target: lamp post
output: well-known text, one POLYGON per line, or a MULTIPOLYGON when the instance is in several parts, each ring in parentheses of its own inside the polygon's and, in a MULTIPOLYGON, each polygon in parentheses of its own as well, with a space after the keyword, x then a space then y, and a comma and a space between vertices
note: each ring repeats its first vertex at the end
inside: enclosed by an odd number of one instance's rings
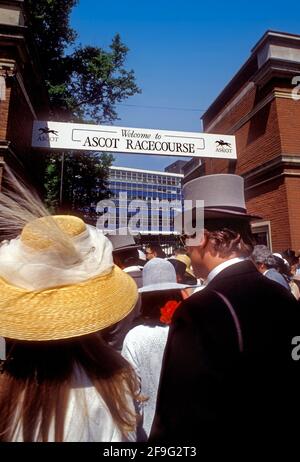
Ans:
POLYGON ((59 203, 61 207, 62 205, 63 187, 63 183, 64 169, 64 162, 65 156, 64 152, 62 152, 61 161, 61 167, 60 184, 60 188, 59 203))

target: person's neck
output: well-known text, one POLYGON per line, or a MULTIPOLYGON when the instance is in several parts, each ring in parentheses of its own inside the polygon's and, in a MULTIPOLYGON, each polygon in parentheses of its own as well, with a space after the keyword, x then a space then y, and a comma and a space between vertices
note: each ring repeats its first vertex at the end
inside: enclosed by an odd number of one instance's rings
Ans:
POLYGON ((235 254, 231 254, 230 256, 226 257, 213 257, 207 262, 206 267, 206 272, 205 279, 206 279, 210 272, 216 268, 216 267, 225 262, 233 259, 239 257, 235 254))

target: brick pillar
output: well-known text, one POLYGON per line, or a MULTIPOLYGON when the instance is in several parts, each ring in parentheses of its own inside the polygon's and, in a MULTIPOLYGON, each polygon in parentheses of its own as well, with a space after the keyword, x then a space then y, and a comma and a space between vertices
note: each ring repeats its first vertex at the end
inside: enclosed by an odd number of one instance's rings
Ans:
POLYGON ((10 88, 6 87, 5 95, 5 99, 0 100, 0 140, 6 140, 7 138, 8 118, 9 112, 10 92, 10 88))

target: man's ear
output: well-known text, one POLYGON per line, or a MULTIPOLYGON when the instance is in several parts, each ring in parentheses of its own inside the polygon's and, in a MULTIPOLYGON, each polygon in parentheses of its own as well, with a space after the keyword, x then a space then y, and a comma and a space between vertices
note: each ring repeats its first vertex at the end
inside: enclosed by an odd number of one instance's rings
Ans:
POLYGON ((200 237, 198 245, 201 249, 203 249, 207 246, 209 239, 208 234, 206 230, 203 230, 203 231, 200 237))
POLYGON ((197 230, 193 236, 187 238, 185 245, 188 247, 199 247, 199 245, 202 249, 202 245, 206 245, 207 243, 205 235, 206 235, 207 231, 203 229, 199 230, 197 230))

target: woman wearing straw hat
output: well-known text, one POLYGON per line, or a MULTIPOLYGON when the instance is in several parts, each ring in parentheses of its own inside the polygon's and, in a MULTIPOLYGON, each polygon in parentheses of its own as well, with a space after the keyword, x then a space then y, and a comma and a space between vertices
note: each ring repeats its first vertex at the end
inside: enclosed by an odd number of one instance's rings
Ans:
POLYGON ((157 392, 164 349, 168 334, 169 326, 173 314, 185 296, 185 289, 190 286, 176 283, 176 271, 169 261, 158 258, 153 258, 144 266, 143 273, 143 287, 138 290, 142 294, 141 316, 135 321, 138 325, 128 332, 124 340, 122 354, 133 366, 139 379, 140 385, 140 392, 144 400, 140 402, 139 410, 142 417, 142 422, 138 431, 138 441, 146 441, 149 435, 155 410, 157 392))
POLYGON ((135 283, 130 277, 113 265, 111 244, 105 236, 95 228, 87 226, 81 219, 71 216, 53 216, 35 217, 47 213, 40 203, 27 192, 22 191, 26 197, 16 200, 17 196, 0 194, 0 226, 10 228, 23 227, 20 237, 6 242, 0 248, 0 335, 6 340, 6 358, 2 361, 0 379, 0 441, 126 441, 134 436, 136 418, 133 408, 133 398, 137 388, 133 371, 128 363, 101 339, 99 331, 125 317, 135 305, 138 295, 135 283))

